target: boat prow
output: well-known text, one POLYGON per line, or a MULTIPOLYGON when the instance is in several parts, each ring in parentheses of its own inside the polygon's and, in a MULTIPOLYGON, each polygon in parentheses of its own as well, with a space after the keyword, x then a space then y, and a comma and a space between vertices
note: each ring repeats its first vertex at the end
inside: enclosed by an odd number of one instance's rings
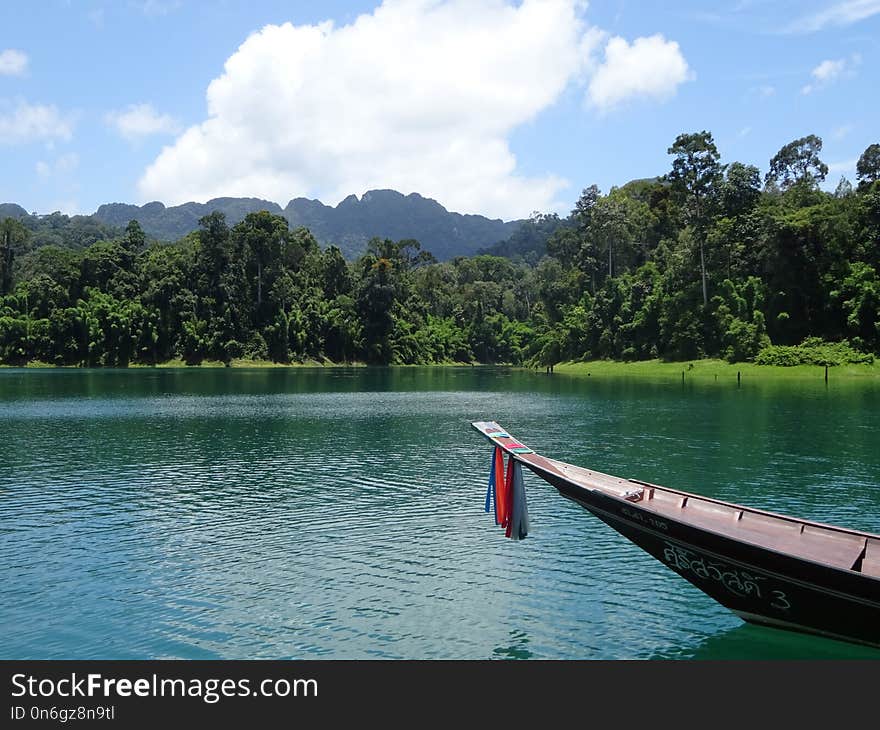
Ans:
POLYGON ((495 422, 475 422, 473 427, 498 447, 648 553, 746 621, 880 647, 880 539, 879 535, 797 519, 631 479, 624 479, 541 456, 517 440, 495 422))

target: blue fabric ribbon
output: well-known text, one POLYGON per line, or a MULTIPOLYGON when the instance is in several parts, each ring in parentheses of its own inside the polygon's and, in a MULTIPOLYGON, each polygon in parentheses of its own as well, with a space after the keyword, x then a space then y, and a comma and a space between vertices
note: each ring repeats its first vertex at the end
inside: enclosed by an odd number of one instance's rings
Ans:
POLYGON ((495 499, 495 458, 496 458, 494 446, 491 454, 490 471, 488 485, 485 502, 485 512, 488 514, 493 507, 495 499))
POLYGON ((511 528, 509 536, 514 540, 521 540, 526 538, 530 527, 526 495, 521 464, 518 461, 514 463, 512 489, 511 528))

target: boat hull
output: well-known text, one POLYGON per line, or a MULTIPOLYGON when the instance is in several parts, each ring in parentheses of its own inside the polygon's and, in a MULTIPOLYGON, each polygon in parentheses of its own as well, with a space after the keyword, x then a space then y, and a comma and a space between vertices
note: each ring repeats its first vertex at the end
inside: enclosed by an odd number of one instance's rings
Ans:
POLYGON ((746 621, 880 647, 880 580, 738 541, 644 509, 639 504, 597 490, 587 489, 557 473, 523 459, 525 465, 559 490, 562 495, 574 501, 702 591, 746 621))

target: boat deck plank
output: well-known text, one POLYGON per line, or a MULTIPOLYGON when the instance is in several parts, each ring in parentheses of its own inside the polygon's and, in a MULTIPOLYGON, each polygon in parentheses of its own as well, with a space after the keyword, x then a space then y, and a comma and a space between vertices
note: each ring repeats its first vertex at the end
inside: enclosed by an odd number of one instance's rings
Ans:
POLYGON ((865 554, 861 570, 862 573, 876 577, 880 577, 880 540, 869 538, 866 543, 865 554))
MULTIPOLYGON (((816 562, 848 570, 853 569, 865 549, 865 538, 859 536, 805 524, 801 522, 679 494, 653 486, 652 496, 639 502, 640 507, 657 515, 666 517, 729 537, 783 553, 789 553, 816 562)), ((558 470, 588 488, 604 491, 619 497, 634 487, 637 483, 548 459, 558 470)), ((863 561, 871 569, 880 570, 880 546, 877 558, 863 561)))

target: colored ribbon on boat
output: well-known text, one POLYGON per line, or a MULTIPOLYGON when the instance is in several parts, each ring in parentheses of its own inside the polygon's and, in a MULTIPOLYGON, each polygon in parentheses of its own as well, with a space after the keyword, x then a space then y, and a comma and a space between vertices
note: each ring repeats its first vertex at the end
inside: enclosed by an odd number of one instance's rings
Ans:
POLYGON ((515 460, 510 456, 508 459, 506 474, 504 482, 504 504, 505 508, 501 525, 506 531, 507 536, 510 536, 509 530, 512 504, 513 477, 515 460))
POLYGON ((490 507, 494 509, 496 497, 495 493, 496 489, 495 472, 496 474, 495 463, 499 449, 497 446, 493 450, 490 464, 490 468, 487 491, 485 501, 485 512, 490 513, 490 507))
POLYGON ((529 526, 528 513, 521 464, 511 456, 508 459, 506 471, 503 450, 497 446, 493 450, 492 459, 485 502, 485 512, 490 512, 490 505, 494 504, 495 523, 503 528, 507 537, 516 540, 524 539, 528 533, 529 526))
POLYGON ((529 527, 529 518, 521 464, 511 457, 509 462, 513 462, 513 470, 510 495, 510 517, 505 536, 514 540, 524 539, 528 535, 529 527))
POLYGON ((494 464, 495 494, 495 521, 496 525, 503 525, 507 509, 504 470, 504 458, 502 449, 499 447, 495 447, 494 464))

